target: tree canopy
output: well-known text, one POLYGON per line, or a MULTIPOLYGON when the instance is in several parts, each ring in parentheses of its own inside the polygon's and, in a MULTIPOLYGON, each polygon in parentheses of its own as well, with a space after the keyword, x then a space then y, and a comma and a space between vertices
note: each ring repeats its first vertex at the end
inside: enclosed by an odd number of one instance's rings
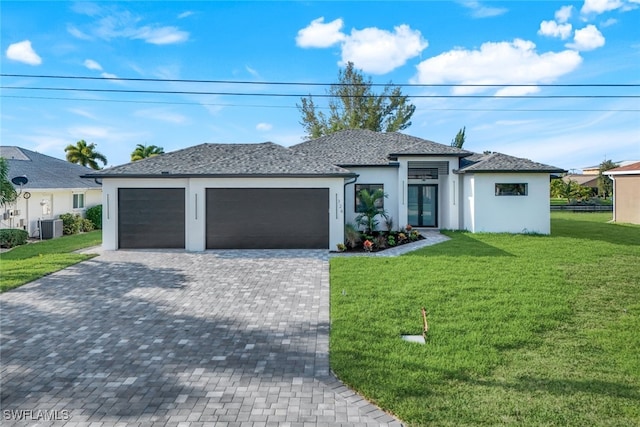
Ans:
POLYGON ((332 84, 327 91, 329 98, 329 110, 327 114, 319 110, 312 97, 301 98, 301 104, 296 104, 302 116, 301 122, 309 139, 316 138, 346 129, 366 129, 378 132, 382 131, 389 132, 399 131, 408 128, 411 124, 410 120, 415 110, 415 105, 409 103, 409 97, 402 94, 401 88, 390 83, 386 85, 380 94, 374 93, 373 84, 370 78, 366 79, 359 70, 355 69, 354 64, 349 62, 344 70, 340 70, 338 74, 338 83, 332 84))
POLYGON ((66 157, 67 161, 97 170, 101 169, 97 162, 98 161, 102 162, 106 167, 107 160, 104 155, 96 151, 96 143, 88 143, 84 140, 80 140, 75 145, 71 144, 67 146, 64 150, 66 153, 66 157))
POLYGON ((598 184, 598 191, 599 195, 605 198, 609 197, 613 192, 613 183, 609 177, 602 173, 606 171, 618 167, 619 165, 610 160, 605 160, 599 165, 598 184))
POLYGON ((456 135, 456 137, 452 140, 451 145, 452 147, 456 147, 457 148, 462 149, 466 139, 466 127, 464 127, 460 129, 456 135))
POLYGON ((15 189, 9 180, 8 175, 8 165, 5 158, 0 157, 0 205, 5 205, 11 203, 15 201, 17 197, 17 193, 15 189))
POLYGON ((164 153, 163 148, 155 145, 138 144, 134 150, 131 154, 131 161, 137 161, 142 159, 151 157, 159 155, 164 153))

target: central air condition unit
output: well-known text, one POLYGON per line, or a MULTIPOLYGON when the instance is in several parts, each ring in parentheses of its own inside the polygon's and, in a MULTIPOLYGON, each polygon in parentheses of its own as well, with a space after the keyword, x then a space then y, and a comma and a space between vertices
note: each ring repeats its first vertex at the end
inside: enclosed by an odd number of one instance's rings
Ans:
POLYGON ((63 221, 59 219, 54 220, 40 220, 41 234, 41 239, 50 239, 60 237, 63 235, 63 221))

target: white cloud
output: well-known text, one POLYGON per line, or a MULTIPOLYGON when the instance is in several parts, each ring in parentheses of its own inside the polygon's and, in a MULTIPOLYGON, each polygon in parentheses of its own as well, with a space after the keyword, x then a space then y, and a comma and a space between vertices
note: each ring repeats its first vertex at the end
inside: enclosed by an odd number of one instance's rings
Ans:
POLYGON ((585 0, 585 1, 581 10, 581 14, 588 14, 590 13, 601 14, 605 12, 617 9, 625 5, 622 0, 585 0))
POLYGON ((555 18, 558 23, 566 23, 569 19, 571 16, 573 12, 573 6, 571 5, 567 5, 569 6, 564 6, 555 12, 555 18))
POLYGON ((83 64, 87 69, 92 70, 102 71, 103 69, 101 65, 96 61, 91 59, 86 59, 83 64))
POLYGON ((296 39, 296 45, 305 48, 323 48, 331 46, 344 40, 346 36, 341 30, 343 26, 343 22, 340 18, 328 23, 324 23, 324 17, 321 17, 314 20, 306 27, 298 31, 296 39))
POLYGON ((170 26, 162 27, 154 27, 146 26, 138 29, 131 38, 136 39, 141 39, 149 43, 159 45, 172 44, 185 42, 189 37, 189 33, 178 29, 178 28, 170 26))
POLYGON ((157 24, 141 25, 143 18, 123 9, 116 5, 109 4, 104 6, 92 3, 86 5, 78 4, 71 8, 76 12, 95 19, 81 29, 71 25, 67 25, 67 31, 75 37, 82 39, 100 38, 106 40, 117 38, 139 39, 151 44, 162 45, 186 42, 191 34, 173 26, 164 26, 157 24))
POLYGON ((411 29, 408 25, 403 24, 395 27, 392 32, 374 27, 365 28, 361 30, 353 29, 349 35, 342 32, 343 22, 340 18, 325 24, 323 16, 311 22, 309 26, 300 30, 296 38, 297 46, 307 48, 313 47, 324 48, 340 43, 341 57, 340 66, 352 61, 356 67, 367 73, 378 74, 385 74, 405 64, 407 60, 419 55, 428 46, 428 42, 422 38, 420 31, 411 29))
POLYGON ((103 72, 102 74, 101 72, 101 77, 109 79, 116 79, 119 77, 116 75, 111 73, 103 72))
POLYGON ((261 78, 257 70, 254 69, 248 66, 245 66, 246 71, 250 74, 256 78, 260 79, 261 78))
POLYGON ((507 13, 509 11, 505 8, 500 8, 485 6, 481 2, 474 0, 468 0, 466 1, 462 1, 461 4, 472 11, 472 17, 477 18, 485 18, 497 16, 507 13))
POLYGON ((551 37, 556 37, 560 38, 564 40, 568 38, 571 34, 572 29, 572 25, 568 23, 564 24, 559 24, 555 21, 543 21, 540 25, 538 32, 538 34, 551 37))
POLYGON ((70 24, 67 25, 67 30, 69 34, 70 34, 76 38, 83 40, 92 40, 93 38, 80 30, 76 27, 70 24))
POLYGON ((272 129, 272 124, 266 123, 262 122, 264 123, 259 123, 256 125, 256 129, 260 131, 268 131, 272 129))
POLYGON ((6 51, 6 57, 11 60, 21 62, 30 65, 39 65, 43 62, 41 58, 33 49, 29 40, 25 40, 17 43, 10 44, 6 51))
POLYGON ((362 30, 352 30, 351 34, 344 42, 342 48, 342 65, 352 61, 356 67, 368 73, 379 74, 385 74, 405 64, 408 59, 419 55, 428 46, 428 42, 422 38, 420 31, 411 29, 408 25, 403 24, 394 28, 394 33, 376 28, 366 28, 362 30))
MULTIPOLYGON (((442 84, 446 83, 459 84, 525 84, 534 85, 540 83, 549 83, 564 75, 573 71, 583 62, 578 52, 571 50, 557 52, 537 53, 533 42, 517 39, 512 42, 489 42, 482 44, 479 50, 454 49, 421 62, 417 67, 417 75, 412 79, 412 83, 431 84, 442 84)), ((539 89, 534 87, 513 87, 500 90, 495 95, 535 93, 539 89)), ((485 91, 485 88, 456 88, 453 93, 461 94, 485 91)))
POLYGON ((193 15, 195 13, 192 11, 187 11, 183 12, 178 15, 178 19, 183 19, 193 15))
POLYGON ((599 30, 593 25, 587 25, 585 28, 575 31, 574 36, 574 42, 566 45, 567 47, 581 51, 593 50, 600 47, 604 46, 605 42, 605 39, 599 30))
POLYGON ((618 23, 618 20, 614 18, 610 18, 604 21, 605 22, 600 23, 600 27, 602 28, 606 28, 614 25, 618 23))
POLYGON ((85 110, 77 108, 68 108, 70 109, 66 109, 70 112, 87 118, 94 119, 94 120, 97 119, 96 116, 89 112, 85 110))

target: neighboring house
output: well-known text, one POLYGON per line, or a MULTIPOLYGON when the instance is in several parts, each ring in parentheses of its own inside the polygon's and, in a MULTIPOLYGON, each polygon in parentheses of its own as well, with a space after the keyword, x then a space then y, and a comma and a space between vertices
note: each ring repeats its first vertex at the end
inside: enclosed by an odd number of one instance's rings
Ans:
POLYGON ((573 181, 584 187, 589 187, 592 191, 592 195, 597 195, 599 190, 598 189, 598 173, 594 174, 569 174, 565 175, 561 178, 566 184, 569 181, 573 181))
POLYGON ((184 248, 195 251, 220 248, 312 248, 331 249, 343 242, 345 222, 353 222, 358 211, 357 195, 360 190, 382 188, 388 196, 383 203, 396 228, 407 225, 493 232, 534 232, 544 234, 550 233, 549 190, 549 174, 564 171, 554 167, 497 153, 481 155, 399 133, 379 133, 363 130, 347 130, 288 148, 272 143, 252 144, 204 144, 87 174, 103 181, 103 247, 108 250, 123 248, 184 248))
POLYGON ((92 179, 80 177, 91 170, 69 162, 15 146, 0 146, 0 157, 7 159, 9 180, 23 176, 29 181, 21 187, 14 185, 20 194, 17 200, 9 206, 2 206, 1 228, 20 228, 25 230, 33 237, 37 237, 39 232, 38 220, 56 219, 62 213, 77 213, 82 215, 87 208, 101 203, 102 195, 101 186, 92 179))
MULTIPOLYGON (((599 173, 600 165, 596 165, 594 166, 590 166, 582 168, 583 175, 599 175, 599 173)), ((635 163, 639 161, 637 160, 623 160, 625 161, 612 162, 618 165, 618 167, 626 166, 635 163)))
POLYGON ((603 173, 613 180, 613 199, 614 203, 613 220, 616 222, 640 224, 640 162, 637 162, 609 170, 603 173))

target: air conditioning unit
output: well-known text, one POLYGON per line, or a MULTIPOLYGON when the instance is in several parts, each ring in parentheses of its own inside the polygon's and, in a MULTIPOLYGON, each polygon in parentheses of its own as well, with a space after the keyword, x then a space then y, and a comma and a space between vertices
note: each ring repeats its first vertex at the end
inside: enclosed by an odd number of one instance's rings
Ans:
POLYGON ((63 235, 63 221, 59 219, 51 220, 40 220, 41 236, 42 239, 50 239, 60 237, 63 235))

